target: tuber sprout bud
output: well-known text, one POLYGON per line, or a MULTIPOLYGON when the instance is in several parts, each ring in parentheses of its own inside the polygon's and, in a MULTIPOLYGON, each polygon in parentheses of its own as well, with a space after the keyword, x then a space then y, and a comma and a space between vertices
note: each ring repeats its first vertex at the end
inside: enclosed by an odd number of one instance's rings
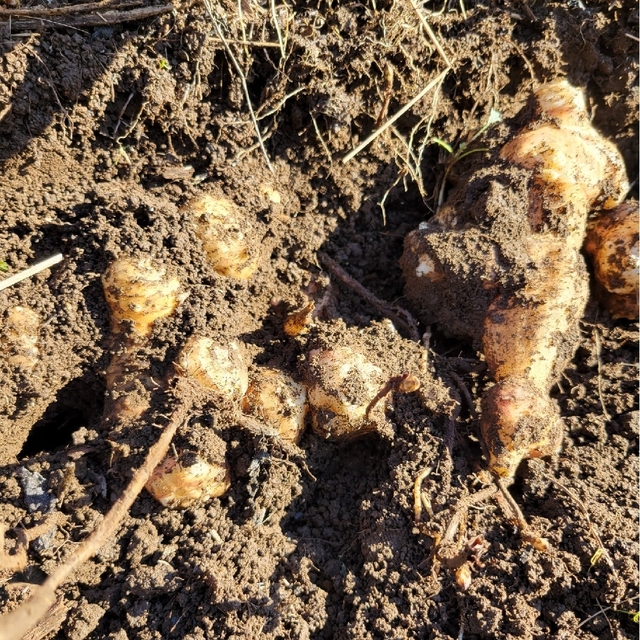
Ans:
POLYGON ((471 568, 469 562, 465 562, 455 569, 455 577, 456 583, 463 591, 467 591, 471 584, 472 580, 471 568))
POLYGON ((173 456, 169 455, 164 460, 154 471, 145 488, 164 506, 172 508, 187 508, 199 502, 205 502, 213 498, 222 496, 230 487, 229 471, 226 464, 212 464, 198 458, 191 464, 185 465, 176 460, 173 456))
POLYGON ((305 418, 308 409, 306 389, 288 376, 277 369, 261 368, 251 377, 249 387, 242 401, 242 409, 245 414, 250 415, 258 419, 284 439, 294 443, 298 442, 304 430, 305 418))
POLYGON ((203 244, 203 248, 212 267, 218 274, 244 280, 251 278, 258 266, 260 258, 259 249, 260 243, 257 238, 252 238, 251 222, 241 214, 237 206, 228 199, 207 194, 190 201, 183 209, 192 217, 196 234, 203 244))
POLYGON ((210 338, 199 336, 192 336, 187 341, 179 355, 175 366, 179 375, 193 379, 203 388, 211 390, 221 397, 236 402, 246 393, 248 386, 248 371, 244 356, 239 344, 235 341, 230 341, 226 346, 217 344, 210 338))
POLYGON ((294 311, 287 315, 284 324, 284 330, 285 334, 291 337, 308 332, 308 331, 313 321, 313 316, 315 309, 315 301, 311 301, 301 309, 294 311))
POLYGON ((638 202, 628 201, 609 211, 603 212, 590 223, 584 251, 592 258, 595 278, 600 288, 599 296, 614 318, 625 318, 633 320, 638 318, 639 241, 639 221, 638 202))
POLYGON ((376 425, 384 420, 384 403, 379 403, 370 410, 371 405, 386 381, 382 370, 366 360, 362 354, 350 348, 338 347, 334 349, 318 349, 310 351, 306 371, 309 402, 313 409, 312 424, 314 431, 323 437, 335 439, 362 435, 376 430, 376 425))
POLYGON ((180 282, 175 278, 167 278, 165 267, 157 267, 149 257, 124 257, 116 260, 109 266, 102 279, 105 296, 111 310, 112 328, 115 333, 124 331, 129 327, 139 336, 148 336, 157 320, 171 315, 188 294, 180 293, 180 282))
POLYGON ((39 337, 40 319, 37 313, 28 307, 16 306, 7 310, 2 333, 0 337, 0 352, 11 367, 26 372, 32 370, 38 362, 39 350, 37 345, 39 337))

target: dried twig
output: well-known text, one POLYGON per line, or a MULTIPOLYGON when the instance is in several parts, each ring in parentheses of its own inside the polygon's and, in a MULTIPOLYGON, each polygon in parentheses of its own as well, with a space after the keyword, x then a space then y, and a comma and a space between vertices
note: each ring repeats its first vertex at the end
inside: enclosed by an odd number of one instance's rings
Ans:
POLYGON ((449 71, 451 67, 448 67, 438 75, 435 79, 430 82, 412 99, 382 125, 378 128, 359 145, 345 156, 342 159, 343 164, 347 163, 361 151, 365 148, 409 110, 431 90, 441 82, 449 71))
POLYGON ((5 279, 5 280, 0 281, 0 291, 1 291, 34 275, 57 264, 63 260, 63 254, 56 254, 18 273, 5 279))
MULTIPOLYGON (((175 410, 169 422, 165 427, 156 443, 151 447, 143 464, 134 473, 131 481, 122 494, 90 536, 76 549, 67 562, 58 567, 40 587, 35 588, 34 594, 16 609, 0 618, 0 640, 19 640, 46 615, 48 611, 56 602, 56 590, 67 581, 73 572, 83 563, 97 552, 115 531, 140 493, 155 468, 165 456, 171 441, 179 426, 184 422, 188 408, 189 401, 183 399, 181 404, 175 410)), ((186 398, 190 398, 189 393, 185 393, 186 398)))
POLYGON ((76 15, 82 13, 110 10, 120 10, 145 4, 143 0, 104 0, 101 2, 96 2, 67 5, 49 8, 44 6, 40 6, 25 8, 0 8, 0 17, 10 16, 14 18, 25 17, 50 18, 54 16, 71 15, 76 15))
POLYGON ((0 19, 6 16, 8 22, 1 22, 0 24, 10 25, 10 30, 36 30, 48 28, 63 27, 71 28, 95 26, 103 26, 141 20, 163 14, 174 10, 173 5, 159 5, 122 11, 114 10, 97 12, 81 15, 74 14, 55 20, 43 17, 32 19, 15 19, 12 14, 0 15, 0 19))
POLYGON ((449 68, 452 67, 452 64, 427 21, 423 13, 418 6, 413 0, 409 0, 411 5, 418 17, 429 38, 438 52, 449 68))
POLYGON ((212 6, 210 0, 205 0, 205 6, 211 20, 218 36, 222 42, 229 57, 239 76, 249 111, 251 120, 257 135, 258 142, 269 169, 273 174, 274 170, 267 153, 264 143, 252 104, 245 75, 226 38, 212 6))

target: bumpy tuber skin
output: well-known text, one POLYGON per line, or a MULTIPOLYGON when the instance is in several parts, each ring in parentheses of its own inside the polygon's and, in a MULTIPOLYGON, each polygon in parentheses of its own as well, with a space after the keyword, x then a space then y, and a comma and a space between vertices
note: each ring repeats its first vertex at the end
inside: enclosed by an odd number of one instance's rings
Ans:
POLYGON ((596 293, 601 302, 609 311, 614 318, 638 320, 639 240, 638 228, 640 223, 637 201, 628 201, 609 211, 603 211, 589 222, 588 233, 584 248, 592 263, 596 282, 596 293))
POLYGON ((290 377, 279 370, 261 367, 251 374, 249 388, 242 401, 242 411, 246 414, 254 417, 261 421, 264 425, 285 440, 297 444, 303 434, 305 425, 305 417, 308 411, 307 396, 305 388, 290 377))
POLYGON ((206 194, 189 201, 182 210, 191 218, 196 234, 201 241, 206 255, 213 269, 220 275, 242 280, 251 278, 259 266, 261 241, 256 234, 256 226, 238 208, 233 202, 226 198, 206 194))
POLYGON ((586 236, 587 218, 593 208, 610 209, 620 202, 628 187, 623 161, 618 151, 591 126, 581 92, 561 80, 542 85, 535 93, 537 119, 503 146, 493 165, 480 170, 450 195, 449 202, 429 221, 407 236, 401 264, 407 281, 406 293, 427 323, 437 323, 448 334, 471 341, 484 352, 490 374, 496 384, 482 398, 481 434, 489 457, 489 468, 497 477, 512 479, 522 459, 553 454, 559 449, 563 430, 556 405, 549 398, 549 390, 574 352, 579 338, 578 325, 588 299, 588 273, 580 252, 586 236))
POLYGON ((177 279, 167 277, 165 268, 157 265, 148 257, 124 257, 115 261, 109 266, 102 279, 105 296, 111 310, 112 330, 117 333, 131 332, 144 338, 151 333, 154 324, 157 320, 172 315, 186 295, 180 293, 180 284, 177 279))
POLYGON ((39 353, 38 344, 41 320, 37 313, 28 307, 16 306, 7 310, 5 316, 0 337, 0 354, 11 368, 26 373, 32 371, 39 359, 39 353))
POLYGON ((202 388, 207 389, 220 398, 236 403, 244 396, 248 387, 248 370, 243 350, 237 342, 232 340, 226 345, 216 344, 211 338, 194 335, 188 339, 178 357, 176 364, 176 370, 179 375, 190 378, 199 384, 202 388))
POLYGON ((112 356, 105 375, 107 391, 104 415, 105 422, 127 422, 138 418, 149 407, 151 391, 158 388, 158 383, 152 379, 149 373, 149 363, 144 354, 144 347, 157 321, 173 314, 186 295, 180 291, 179 280, 167 276, 165 268, 156 264, 149 257, 120 257, 109 266, 102 279, 105 296, 111 310, 112 342, 112 356))
POLYGON ((309 353, 305 371, 305 380, 307 385, 309 402, 312 408, 312 427, 317 434, 328 439, 337 439, 357 437, 377 430, 379 424, 384 421, 384 402, 378 403, 372 411, 368 409, 386 380, 383 370, 371 363, 359 352, 349 348, 338 347, 333 349, 314 349, 309 353))
POLYGON ((177 460, 169 454, 164 460, 154 471, 145 487, 163 506, 176 509, 182 509, 190 507, 198 503, 203 503, 215 498, 223 496, 230 487, 230 480, 229 471, 226 463, 213 464, 198 457, 188 463, 177 460))

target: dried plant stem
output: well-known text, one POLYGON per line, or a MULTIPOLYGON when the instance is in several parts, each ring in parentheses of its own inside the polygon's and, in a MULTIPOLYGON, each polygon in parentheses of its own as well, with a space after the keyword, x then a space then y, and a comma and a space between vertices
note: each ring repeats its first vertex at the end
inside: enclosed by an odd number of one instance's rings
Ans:
POLYGON ((48 258, 0 282, 0 291, 1 291, 34 275, 57 264, 63 260, 63 254, 56 254, 48 258))
POLYGON ((345 156, 342 159, 343 164, 347 163, 361 151, 374 141, 377 137, 392 125, 403 115, 409 110, 431 90, 441 82, 449 71, 451 67, 448 67, 438 75, 435 79, 430 82, 412 99, 390 118, 384 124, 378 128, 360 144, 345 156))
POLYGON ((269 159, 260 130, 252 104, 247 84, 245 75, 227 40, 219 23, 214 14, 213 9, 209 0, 205 0, 205 6, 219 38, 222 42, 228 55, 232 62, 240 79, 252 122, 257 136, 258 142, 264 156, 267 166, 272 173, 274 172, 273 167, 269 159))
POLYGON ((188 411, 188 403, 182 402, 176 409, 161 434, 157 442, 151 447, 143 464, 134 472, 132 480, 101 522, 85 541, 74 551, 69 560, 57 568, 41 586, 37 587, 34 594, 16 609, 0 618, 0 640, 19 640, 46 615, 48 611, 56 602, 56 590, 67 581, 71 574, 83 563, 98 551, 115 531, 140 493, 155 468, 165 456, 178 427, 182 424, 188 411))
POLYGON ((445 52, 422 12, 414 0, 409 0, 412 7, 416 13, 429 38, 438 52, 449 68, 452 67, 451 62, 445 52))
MULTIPOLYGON (((96 11, 78 15, 74 14, 57 20, 53 20, 43 17, 15 19, 11 14, 7 16, 8 23, 12 31, 23 30, 34 30, 57 27, 64 27, 74 29, 81 27, 100 26, 111 25, 141 20, 157 16, 175 10, 172 4, 141 7, 123 11, 118 10, 96 11)), ((0 21, 5 17, 1 14, 0 21)))

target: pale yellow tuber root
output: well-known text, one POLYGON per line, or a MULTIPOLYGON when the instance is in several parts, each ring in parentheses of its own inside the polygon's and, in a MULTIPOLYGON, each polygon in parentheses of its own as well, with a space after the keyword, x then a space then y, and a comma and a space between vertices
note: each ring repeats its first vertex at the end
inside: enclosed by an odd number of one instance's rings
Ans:
POLYGON ((182 293, 179 281, 166 275, 166 270, 147 257, 122 257, 111 264, 102 278, 104 293, 110 308, 112 332, 112 358, 105 374, 107 390, 104 415, 105 422, 128 422, 138 417, 149 407, 150 394, 160 385, 149 375, 149 364, 143 349, 157 321, 173 314, 186 295, 182 293))
POLYGON ((225 462, 213 463, 206 461, 199 457, 188 462, 178 460, 170 454, 163 461, 154 471, 145 487, 162 505, 170 508, 181 509, 190 507, 198 503, 203 503, 223 495, 230 487, 230 479, 228 467, 225 462))
POLYGON ((246 392, 248 387, 248 370, 243 349, 237 341, 233 340, 226 345, 216 344, 211 338, 194 335, 188 339, 178 357, 176 364, 176 370, 179 375, 192 379, 204 389, 211 391, 220 398, 235 403, 239 402, 246 392))
POLYGON ((305 381, 307 385, 309 402, 312 408, 312 426, 314 431, 323 437, 333 439, 358 436, 375 431, 379 422, 384 421, 384 403, 379 403, 373 410, 368 412, 368 408, 386 381, 385 376, 381 368, 369 362, 363 354, 346 347, 338 347, 333 349, 314 349, 309 353, 305 371, 305 381))
POLYGON ((37 363, 40 355, 38 344, 41 321, 37 313, 28 307, 16 306, 7 310, 0 337, 0 353, 10 367, 23 372, 30 372, 37 363))
POLYGON ((252 373, 248 389, 242 401, 242 411, 246 414, 252 416, 257 419, 269 429, 285 440, 297 444, 303 434, 305 425, 305 419, 308 409, 306 390, 302 385, 296 382, 289 376, 278 370, 264 367, 259 367, 252 373))
POLYGON ((151 332, 154 324, 157 320, 172 315, 180 303, 185 299, 186 295, 180 292, 180 282, 175 278, 169 278, 164 267, 157 265, 148 257, 123 257, 116 260, 109 266, 102 279, 105 296, 110 308, 113 331, 119 333, 133 332, 136 336, 147 337, 151 332))
POLYGON ((201 240, 204 251, 214 271, 220 275, 242 280, 251 278, 259 266, 260 258, 261 239, 257 235, 257 224, 241 212, 233 202, 226 198, 209 194, 205 194, 192 200, 185 205, 182 210, 191 220, 197 236, 201 240))
MULTIPOLYGON (((588 273, 580 251, 585 241, 588 216, 593 209, 611 209, 619 203, 628 189, 623 160, 615 146, 604 138, 591 126, 582 93, 562 79, 540 86, 534 95, 536 119, 504 145, 492 166, 482 167, 451 192, 448 203, 428 222, 407 236, 401 264, 407 281, 406 292, 427 323, 435 322, 448 334, 471 341, 483 351, 494 385, 486 392, 482 402, 481 431, 488 458, 488 466, 505 496, 509 496, 507 486, 523 459, 554 454, 560 447, 563 431, 558 409, 548 394, 574 352, 579 339, 578 323, 588 301, 588 273)), ((526 539, 542 550, 546 542, 530 530, 513 499, 509 504, 526 539)), ((602 219, 613 220, 616 214, 605 211, 602 219)), ((612 244, 600 254, 612 256, 612 244)), ((637 223, 631 246, 637 241, 637 223)), ((632 270, 628 260, 622 270, 632 270)))
POLYGON ((585 250, 592 262, 597 285, 596 292, 601 302, 610 312, 614 318, 638 319, 639 241, 639 222, 638 201, 628 201, 609 211, 603 211, 590 221, 585 250))

